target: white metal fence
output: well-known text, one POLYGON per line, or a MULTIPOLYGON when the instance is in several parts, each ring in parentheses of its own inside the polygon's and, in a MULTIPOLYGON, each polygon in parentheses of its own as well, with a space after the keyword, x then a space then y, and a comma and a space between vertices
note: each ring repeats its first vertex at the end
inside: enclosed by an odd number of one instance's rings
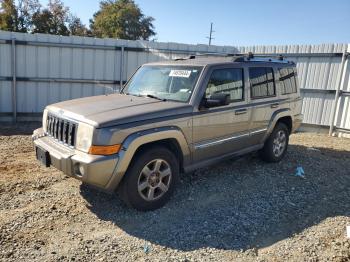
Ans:
POLYGON ((137 67, 147 62, 171 59, 199 52, 237 53, 282 54, 288 59, 296 62, 298 70, 300 85, 302 89, 304 123, 316 125, 331 126, 334 114, 334 122, 337 128, 346 131, 350 131, 350 89, 349 76, 350 72, 349 59, 343 55, 350 51, 350 45, 344 44, 311 45, 273 46, 239 47, 225 46, 190 45, 173 43, 164 43, 140 41, 131 41, 111 39, 101 39, 78 37, 66 37, 38 34, 30 34, 12 33, 0 31, 0 119, 26 118, 35 116, 40 114, 46 105, 59 101, 93 95, 104 94, 108 89, 115 90, 119 88, 120 84, 128 79, 137 67))

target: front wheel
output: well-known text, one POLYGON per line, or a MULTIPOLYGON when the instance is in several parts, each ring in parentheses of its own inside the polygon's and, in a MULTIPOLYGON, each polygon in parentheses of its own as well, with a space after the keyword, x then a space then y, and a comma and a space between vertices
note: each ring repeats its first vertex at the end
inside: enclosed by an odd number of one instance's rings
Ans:
POLYGON ((266 141, 263 148, 260 152, 261 157, 264 161, 269 162, 278 162, 283 158, 287 151, 289 140, 289 131, 287 126, 283 123, 277 123, 277 124, 267 140, 266 141))
POLYGON ((174 190, 179 174, 179 164, 177 158, 166 148, 157 146, 143 151, 135 157, 126 173, 121 185, 120 191, 122 199, 130 206, 141 211, 147 211, 156 209, 162 207, 169 199, 174 190))

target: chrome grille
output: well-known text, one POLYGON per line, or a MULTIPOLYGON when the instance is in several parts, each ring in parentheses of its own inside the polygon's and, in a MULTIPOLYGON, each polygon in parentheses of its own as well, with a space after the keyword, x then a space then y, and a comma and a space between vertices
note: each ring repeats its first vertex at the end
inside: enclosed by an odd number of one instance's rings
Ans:
POLYGON ((56 116, 48 114, 46 125, 47 133, 48 135, 65 144, 69 146, 73 146, 74 148, 75 142, 75 136, 77 128, 77 124, 71 121, 65 120, 67 119, 62 119, 56 116))

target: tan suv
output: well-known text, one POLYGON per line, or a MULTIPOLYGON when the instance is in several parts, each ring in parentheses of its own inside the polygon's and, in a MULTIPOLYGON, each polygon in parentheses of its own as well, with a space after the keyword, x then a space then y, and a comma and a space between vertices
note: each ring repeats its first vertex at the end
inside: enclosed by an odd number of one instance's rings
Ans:
POLYGON ((43 127, 34 131, 33 138, 37 159, 47 166, 53 166, 70 176, 108 192, 118 191, 125 202, 138 210, 152 210, 160 207, 166 203, 174 190, 180 172, 186 173, 231 157, 259 150, 262 159, 271 162, 280 161, 286 153, 289 135, 298 128, 302 120, 300 91, 297 84, 295 64, 281 59, 257 59, 251 55, 231 55, 215 57, 207 56, 192 56, 185 59, 146 64, 138 69, 119 94, 104 95, 71 100, 47 106, 43 115, 43 127))

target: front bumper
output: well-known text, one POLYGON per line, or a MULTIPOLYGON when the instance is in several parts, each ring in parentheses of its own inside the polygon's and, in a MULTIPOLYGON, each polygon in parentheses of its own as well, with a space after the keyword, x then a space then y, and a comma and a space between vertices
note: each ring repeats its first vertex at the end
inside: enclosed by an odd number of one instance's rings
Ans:
POLYGON ((50 161, 51 165, 60 170, 69 176, 70 176, 108 192, 112 190, 108 184, 113 177, 119 158, 118 154, 109 156, 93 155, 82 152, 66 146, 56 141, 51 137, 45 135, 44 131, 41 128, 34 131, 33 136, 33 142, 35 147, 38 147, 45 151, 47 151, 50 157, 50 161))

